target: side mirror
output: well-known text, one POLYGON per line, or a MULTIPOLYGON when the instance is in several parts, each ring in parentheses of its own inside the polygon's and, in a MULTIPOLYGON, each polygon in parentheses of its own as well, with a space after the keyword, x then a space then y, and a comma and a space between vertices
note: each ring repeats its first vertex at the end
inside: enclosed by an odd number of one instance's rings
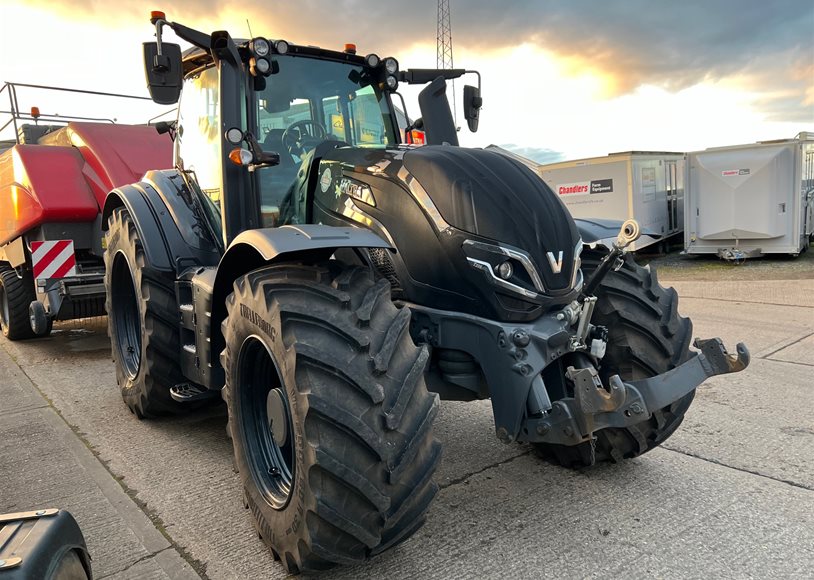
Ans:
POLYGON ((183 80, 181 50, 179 45, 161 42, 161 54, 159 54, 158 43, 154 42, 143 43, 145 71, 148 87, 152 100, 158 104, 169 105, 177 103, 179 99, 183 80))
POLYGON ((477 132, 479 120, 479 112, 482 105, 482 99, 480 95, 480 89, 470 85, 464 85, 463 100, 464 114, 471 132, 477 132))

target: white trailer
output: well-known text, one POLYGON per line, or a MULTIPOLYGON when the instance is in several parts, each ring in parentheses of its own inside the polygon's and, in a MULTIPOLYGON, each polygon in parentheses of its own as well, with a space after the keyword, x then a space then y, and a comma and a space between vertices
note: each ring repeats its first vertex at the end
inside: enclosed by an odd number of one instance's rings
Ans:
POLYGON ((754 144, 712 148, 701 151, 688 153, 685 213, 685 252, 689 254, 717 254, 723 258, 736 260, 744 258, 777 253, 797 255, 809 245, 814 228, 814 133, 799 133, 795 139, 758 142, 754 144))
POLYGON ((682 231, 684 195, 684 153, 631 151, 611 154, 605 157, 582 159, 539 166, 540 175, 553 190, 558 193, 574 218, 594 218, 618 220, 637 219, 643 232, 654 232, 659 238, 644 235, 630 247, 635 251, 682 231))

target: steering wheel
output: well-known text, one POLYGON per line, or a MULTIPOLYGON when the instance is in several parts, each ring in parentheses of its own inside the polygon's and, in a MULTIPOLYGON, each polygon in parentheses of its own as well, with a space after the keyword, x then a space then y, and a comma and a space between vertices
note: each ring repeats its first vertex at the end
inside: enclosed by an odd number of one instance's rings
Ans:
POLYGON ((323 126, 313 120, 307 119, 293 123, 285 130, 282 136, 282 143, 286 147, 290 154, 300 157, 308 150, 313 148, 327 137, 327 132, 323 126))

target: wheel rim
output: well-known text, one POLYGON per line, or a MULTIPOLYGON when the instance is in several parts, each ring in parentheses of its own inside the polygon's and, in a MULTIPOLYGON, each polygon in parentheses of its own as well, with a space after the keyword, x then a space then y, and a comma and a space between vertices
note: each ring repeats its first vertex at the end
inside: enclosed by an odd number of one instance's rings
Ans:
POLYGON ((133 379, 137 376, 140 367, 142 346, 141 339, 141 320, 138 301, 134 282, 127 259, 120 252, 115 258, 111 274, 111 306, 112 312, 108 314, 113 317, 114 336, 112 341, 122 367, 129 379, 133 379))
POLYGON ((240 433, 250 473, 265 501, 273 508, 279 510, 287 505, 291 494, 296 466, 293 427, 289 405, 270 352, 264 343, 256 337, 251 337, 242 345, 237 368, 237 393, 239 408, 240 433))

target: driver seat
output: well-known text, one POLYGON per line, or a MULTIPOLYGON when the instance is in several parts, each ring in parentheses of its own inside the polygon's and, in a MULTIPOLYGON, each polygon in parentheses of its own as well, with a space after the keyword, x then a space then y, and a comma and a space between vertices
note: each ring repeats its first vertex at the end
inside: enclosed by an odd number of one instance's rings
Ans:
POLYGON ((258 172, 261 189, 261 196, 260 200, 263 226, 268 227, 279 225, 280 206, 295 182, 299 165, 283 144, 282 137, 284 129, 270 129, 262 144, 263 151, 279 153, 280 162, 277 166, 265 168, 258 172))
POLYGON ((279 166, 292 166, 296 165, 295 161, 283 143, 282 138, 285 130, 281 129, 270 129, 265 138, 263 144, 263 150, 266 151, 279 153, 280 158, 280 162, 279 166))

